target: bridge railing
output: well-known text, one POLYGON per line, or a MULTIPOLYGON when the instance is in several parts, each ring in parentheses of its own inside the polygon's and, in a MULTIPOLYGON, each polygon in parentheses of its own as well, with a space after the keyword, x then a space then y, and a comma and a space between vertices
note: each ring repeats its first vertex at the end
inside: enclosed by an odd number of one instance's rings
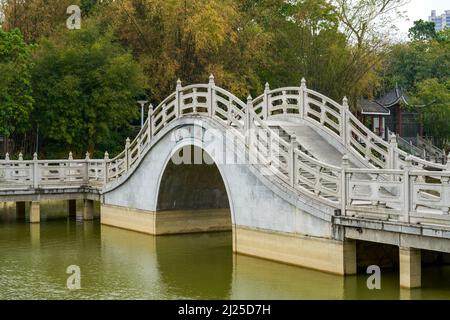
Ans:
POLYGON ((411 223, 424 222, 450 225, 450 165, 443 171, 414 170, 412 157, 407 157, 404 170, 374 169, 363 169, 343 168, 343 196, 342 211, 348 216, 375 218, 379 220, 394 220, 411 223))
POLYGON ((55 188, 101 187, 104 183, 104 161, 100 160, 92 160, 87 157, 83 160, 74 160, 70 157, 66 160, 38 160, 35 154, 34 159, 29 161, 23 160, 20 155, 18 160, 0 160, 0 190, 36 189, 55 188))
MULTIPOLYGON (((391 137, 389 144, 370 130, 354 116, 349 107, 347 98, 340 104, 321 94, 307 88, 304 78, 300 87, 288 87, 271 90, 267 83, 264 94, 256 98, 253 107, 262 120, 275 119, 280 116, 296 117, 306 121, 328 133, 342 143, 351 153, 362 161, 370 163, 374 168, 387 169, 400 169, 404 164, 404 160, 408 154, 399 148, 395 137, 391 137)), ((416 156, 413 160, 413 165, 421 169, 444 170, 444 165, 424 160, 416 156)))
POLYGON ((449 175, 450 167, 431 163, 398 149, 396 138, 387 143, 367 129, 349 110, 346 98, 341 105, 318 93, 306 88, 306 82, 302 81, 302 86, 272 90, 267 86, 263 95, 253 100, 250 96, 246 103, 227 91, 215 85, 212 75, 208 84, 194 85, 183 87, 179 81, 175 91, 155 108, 150 106, 147 120, 134 140, 127 139, 124 151, 111 160, 107 152, 102 160, 91 160, 88 154, 84 160, 73 160, 71 156, 66 160, 47 161, 35 159, 31 161, 0 159, 0 190, 54 187, 104 187, 128 175, 141 161, 152 143, 160 138, 167 126, 181 117, 196 115, 213 119, 235 134, 243 142, 259 168, 300 193, 307 194, 341 211, 345 215, 363 212, 379 217, 406 219, 429 217, 439 220, 448 215, 450 199, 449 175), (348 159, 344 158, 342 167, 335 167, 313 158, 300 148, 295 136, 284 137, 269 126, 266 120, 280 115, 299 117, 327 132, 347 146, 348 150, 361 159, 371 163, 373 168, 365 169, 348 169, 348 159), (435 171, 426 171, 422 169, 430 169, 435 171))

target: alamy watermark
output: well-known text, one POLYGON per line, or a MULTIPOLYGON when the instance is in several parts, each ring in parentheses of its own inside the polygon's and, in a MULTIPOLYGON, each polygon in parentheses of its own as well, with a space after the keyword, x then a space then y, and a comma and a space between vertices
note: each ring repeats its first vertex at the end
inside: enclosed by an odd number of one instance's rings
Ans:
POLYGON ((275 169, 275 171, 284 172, 289 171, 289 163, 294 152, 290 148, 290 142, 288 138, 284 143, 278 137, 282 134, 276 129, 253 128, 249 130, 242 136, 233 129, 222 130, 216 129, 206 129, 203 125, 203 121, 197 121, 193 125, 174 130, 171 136, 171 142, 175 143, 175 147, 172 153, 171 161, 176 165, 190 165, 194 164, 221 165, 253 165, 258 166, 264 175, 273 175, 274 171, 267 168, 275 169), (191 148, 195 146, 198 148, 191 148))
POLYGON ((81 270, 79 266, 75 265, 71 265, 67 267, 66 272, 66 273, 71 275, 67 278, 67 280, 66 285, 69 290, 80 290, 81 288, 81 270))
POLYGON ((367 269, 366 273, 370 275, 366 283, 368 289, 371 290, 381 290, 381 270, 379 266, 375 265, 370 265, 367 269))
POLYGON ((66 21, 66 25, 68 29, 72 30, 77 29, 81 29, 81 10, 79 6, 77 5, 70 5, 67 9, 66 13, 71 15, 69 17, 66 21))

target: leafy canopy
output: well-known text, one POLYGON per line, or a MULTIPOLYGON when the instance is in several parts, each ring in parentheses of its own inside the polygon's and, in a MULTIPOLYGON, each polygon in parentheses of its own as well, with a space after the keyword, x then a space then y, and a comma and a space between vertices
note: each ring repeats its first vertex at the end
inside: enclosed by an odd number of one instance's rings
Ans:
POLYGON ((86 25, 80 30, 63 32, 48 39, 42 40, 34 55, 35 65, 33 69, 33 83, 36 106, 34 115, 39 123, 45 138, 71 148, 79 154, 87 150, 92 153, 101 142, 105 141, 118 130, 129 127, 129 123, 137 116, 135 97, 142 94, 145 83, 143 71, 139 64, 134 61, 132 55, 124 50, 114 42, 114 38, 111 32, 102 33, 97 25, 86 25))

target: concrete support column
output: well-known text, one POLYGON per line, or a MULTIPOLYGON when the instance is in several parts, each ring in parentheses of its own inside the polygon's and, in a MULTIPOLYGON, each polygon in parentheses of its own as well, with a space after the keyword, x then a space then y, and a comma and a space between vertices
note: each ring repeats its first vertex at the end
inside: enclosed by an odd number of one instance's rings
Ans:
POLYGON ((405 288, 416 288, 421 287, 421 253, 420 249, 417 249, 400 247, 399 251, 400 259, 400 287, 405 288))
POLYGON ((30 224, 30 239, 32 247, 39 247, 40 243, 40 224, 30 224))
POLYGON ((93 220, 94 202, 93 200, 84 200, 83 211, 83 220, 93 220))
POLYGON ((40 223, 40 202, 31 202, 30 207, 30 223, 40 223))
POLYGON ((344 269, 344 274, 347 275, 353 275, 357 274, 357 264, 356 245, 356 241, 352 240, 345 240, 343 245, 344 269))
POLYGON ((25 214, 26 216, 25 207, 25 202, 20 201, 15 203, 16 207, 16 216, 17 220, 25 220, 25 214))
POLYGON ((71 218, 75 218, 76 216, 76 200, 68 200, 68 216, 71 218))

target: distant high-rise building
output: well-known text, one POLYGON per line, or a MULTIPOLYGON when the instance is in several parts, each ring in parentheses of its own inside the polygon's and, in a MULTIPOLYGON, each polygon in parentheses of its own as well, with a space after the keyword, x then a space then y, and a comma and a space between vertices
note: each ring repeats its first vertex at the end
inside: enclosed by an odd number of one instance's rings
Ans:
POLYGON ((435 23, 435 30, 437 31, 441 31, 445 28, 450 28, 450 10, 446 10, 444 14, 438 15, 436 14, 436 10, 432 10, 431 15, 428 20, 435 23))

